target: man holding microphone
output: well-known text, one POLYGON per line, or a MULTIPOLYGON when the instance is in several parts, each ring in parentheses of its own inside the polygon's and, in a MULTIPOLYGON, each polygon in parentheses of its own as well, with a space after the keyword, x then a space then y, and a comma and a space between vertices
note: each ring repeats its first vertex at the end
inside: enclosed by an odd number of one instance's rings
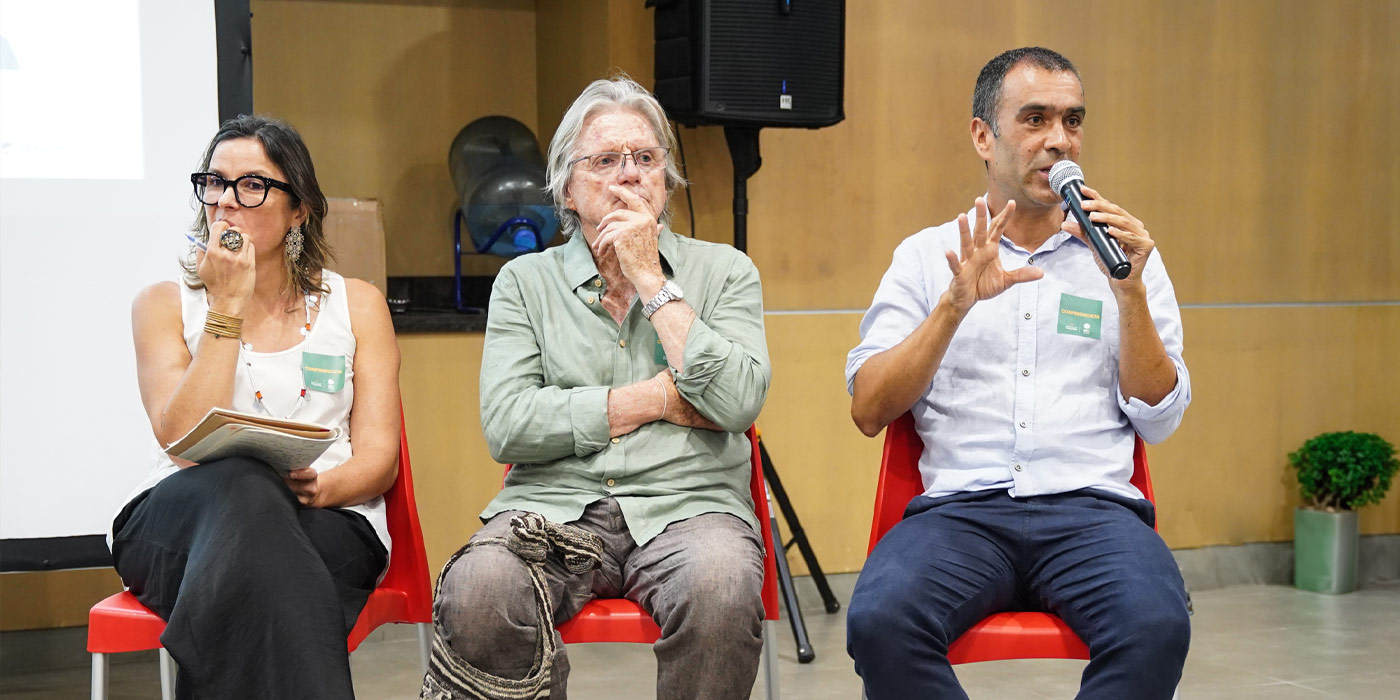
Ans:
POLYGON ((968 213, 902 241, 861 324, 861 343, 849 354, 846 372, 854 422, 870 437, 908 410, 926 447, 919 464, 925 491, 870 555, 848 610, 848 648, 870 698, 965 697, 946 658, 949 644, 988 614, 1009 610, 1041 610, 1057 614, 1086 642, 1091 653, 1079 698, 1170 698, 1179 680, 1190 640, 1186 590, 1172 555, 1154 529, 1155 509, 1130 483, 1135 434, 1154 444, 1176 429, 1191 398, 1178 306, 1162 260, 1142 221, 1085 186, 1083 209, 1122 249, 1132 270, 1121 280, 1110 277, 1049 182, 1052 165, 1079 157, 1086 108, 1079 73, 1065 57, 1041 47, 1005 51, 983 67, 974 92, 970 139, 987 168, 987 191, 968 213))

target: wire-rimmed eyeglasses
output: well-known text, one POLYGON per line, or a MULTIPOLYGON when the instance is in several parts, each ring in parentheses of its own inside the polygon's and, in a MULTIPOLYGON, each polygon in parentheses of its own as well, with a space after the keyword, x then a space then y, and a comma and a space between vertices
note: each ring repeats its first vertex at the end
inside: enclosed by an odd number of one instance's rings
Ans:
POLYGON ((615 152, 602 152, 588 155, 568 161, 569 168, 582 161, 586 170, 595 174, 607 176, 615 174, 622 169, 628 156, 632 159, 635 166, 640 172, 649 172, 666 166, 669 148, 657 146, 635 150, 629 153, 615 152))
POLYGON ((296 196, 290 184, 275 179, 249 173, 229 181, 216 173, 201 172, 191 174, 191 181, 197 198, 206 205, 216 205, 229 185, 233 186, 235 201, 242 207, 253 208, 262 205, 265 201, 269 190, 273 188, 281 189, 291 195, 296 196))

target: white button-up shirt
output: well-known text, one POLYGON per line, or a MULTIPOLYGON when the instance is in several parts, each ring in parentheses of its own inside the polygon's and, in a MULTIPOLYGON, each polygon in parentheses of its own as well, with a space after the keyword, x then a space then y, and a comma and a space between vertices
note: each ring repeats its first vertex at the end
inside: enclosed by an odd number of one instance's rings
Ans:
MULTIPOLYGON (((1015 498, 1093 488, 1137 499, 1143 495, 1130 484, 1135 431, 1151 444, 1163 440, 1176 429, 1191 398, 1189 373, 1182 357, 1183 333, 1174 290, 1158 252, 1153 251, 1142 274, 1152 318, 1178 376, 1175 388, 1155 406, 1123 397, 1118 386, 1119 317, 1116 300, 1088 245, 1060 231, 1031 253, 1002 237, 999 249, 1001 264, 1009 271, 1031 264, 1046 271, 1042 280, 1015 285, 993 299, 978 302, 959 326, 931 383, 911 410, 925 447, 919 463, 926 496, 1004 488, 1015 498)), ((856 375, 867 359, 898 344, 926 319, 952 279, 944 251, 960 251, 957 219, 911 236, 899 245, 860 327, 861 343, 849 353, 845 371, 850 392, 856 375)))

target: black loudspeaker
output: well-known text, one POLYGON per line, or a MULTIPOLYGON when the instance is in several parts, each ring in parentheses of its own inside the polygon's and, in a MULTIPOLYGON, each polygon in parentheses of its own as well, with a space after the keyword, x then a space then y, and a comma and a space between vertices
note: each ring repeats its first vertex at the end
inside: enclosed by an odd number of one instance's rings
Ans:
POLYGON ((843 121, 845 0, 648 0, 647 5, 654 8, 656 96, 671 118, 683 124, 764 127, 824 127, 843 121))

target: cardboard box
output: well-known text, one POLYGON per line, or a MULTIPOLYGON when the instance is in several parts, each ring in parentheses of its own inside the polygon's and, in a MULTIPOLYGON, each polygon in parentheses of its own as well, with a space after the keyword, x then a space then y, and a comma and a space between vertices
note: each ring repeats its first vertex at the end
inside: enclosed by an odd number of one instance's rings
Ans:
POLYGON ((339 198, 328 198, 328 211, 324 224, 324 231, 334 257, 330 268, 347 278, 358 278, 373 284, 387 294, 387 281, 384 226, 379 201, 371 199, 339 198))

